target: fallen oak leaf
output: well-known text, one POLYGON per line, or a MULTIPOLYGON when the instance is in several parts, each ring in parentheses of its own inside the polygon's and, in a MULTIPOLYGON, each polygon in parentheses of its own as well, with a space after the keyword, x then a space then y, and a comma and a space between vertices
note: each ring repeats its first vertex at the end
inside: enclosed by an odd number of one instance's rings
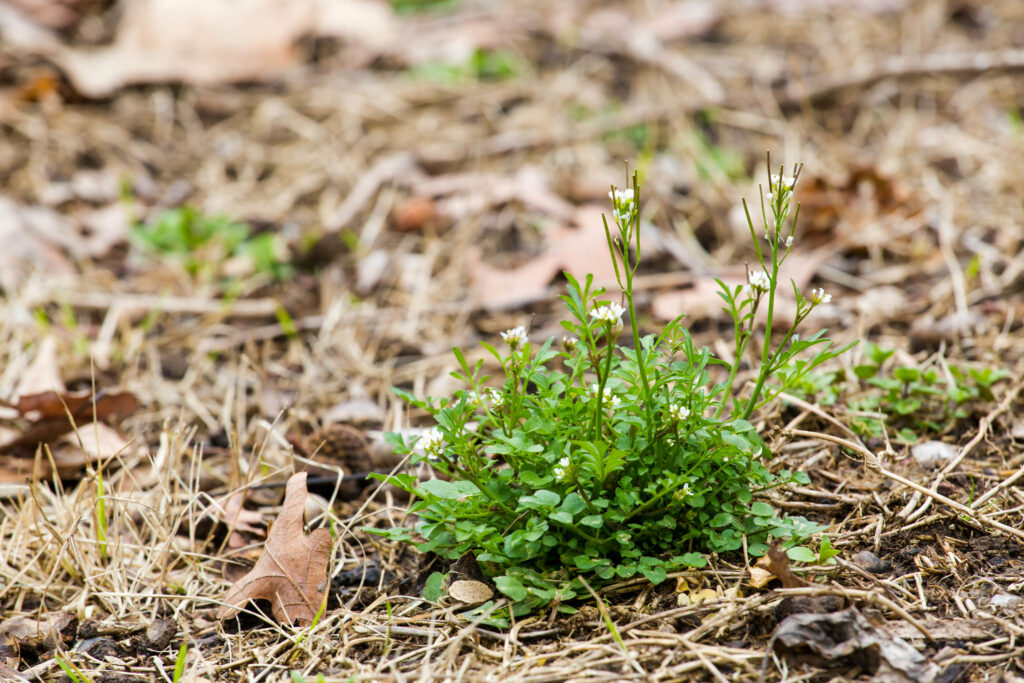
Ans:
POLYGON ((139 404, 135 396, 128 392, 107 393, 99 392, 95 396, 90 392, 71 394, 51 392, 21 397, 14 407, 21 413, 38 412, 42 417, 31 424, 22 434, 0 446, 0 454, 14 453, 18 451, 35 451, 40 444, 52 442, 60 437, 95 421, 105 422, 130 416, 137 411, 139 404))
POLYGON ((278 520, 271 526, 263 553, 251 571, 239 580, 225 597, 217 615, 219 619, 229 618, 237 614, 249 600, 267 599, 272 603, 272 615, 281 623, 296 623, 301 626, 310 625, 325 599, 328 585, 327 572, 332 543, 330 532, 324 528, 315 529, 308 536, 303 533, 303 520, 307 491, 306 484, 307 472, 298 472, 288 480, 285 498, 278 520))

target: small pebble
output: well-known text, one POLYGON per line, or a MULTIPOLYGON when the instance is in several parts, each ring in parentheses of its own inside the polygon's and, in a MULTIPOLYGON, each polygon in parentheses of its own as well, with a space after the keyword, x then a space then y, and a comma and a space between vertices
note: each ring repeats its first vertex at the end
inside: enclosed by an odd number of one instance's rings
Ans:
POLYGON ((990 598, 990 605, 995 608, 1001 608, 1009 610, 1013 610, 1024 602, 1024 598, 1004 591, 999 591, 990 598))
POLYGON ((911 448, 911 453, 916 462, 924 467, 933 467, 952 459, 956 454, 956 448, 949 444, 938 441, 927 441, 916 445, 911 448))
POLYGON ((891 565, 877 556, 872 551, 864 550, 855 554, 851 559, 853 564, 870 573, 879 574, 886 573, 892 569, 891 565))

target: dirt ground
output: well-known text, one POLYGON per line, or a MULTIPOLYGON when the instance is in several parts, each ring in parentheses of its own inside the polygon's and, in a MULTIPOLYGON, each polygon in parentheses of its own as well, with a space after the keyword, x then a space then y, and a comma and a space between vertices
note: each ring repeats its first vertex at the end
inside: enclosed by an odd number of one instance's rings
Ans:
POLYGON ((115 2, 19 0, 0 7, 0 348, 0 680, 171 681, 182 642, 186 643, 182 680, 548 681, 747 680, 1014 681, 1024 679, 1024 397, 1024 4, 1016 0, 809 0, 597 2, 340 2, 352 15, 278 16, 283 10, 248 0, 214 30, 180 8, 140 17, 115 2), (458 604, 428 604, 421 597, 427 562, 414 551, 359 530, 405 522, 405 501, 359 474, 395 464, 379 434, 427 425, 389 389, 441 397, 454 389, 452 346, 470 349, 521 323, 535 340, 557 335, 562 271, 591 272, 606 258, 600 219, 611 183, 624 183, 627 163, 644 175, 641 215, 649 244, 638 284, 641 328, 649 331, 684 312, 696 340, 727 356, 731 323, 718 308, 712 277, 738 283, 753 253, 739 203, 766 182, 765 151, 774 163, 803 164, 796 196, 802 206, 789 278, 834 294, 817 319, 838 342, 861 341, 816 388, 754 415, 779 467, 803 470, 812 482, 776 494, 772 503, 827 525, 838 561, 802 572, 804 587, 755 586, 743 555, 712 557, 707 569, 676 573, 657 587, 640 578, 606 587, 607 615, 589 602, 574 615, 536 614, 501 632, 463 619, 458 604), (366 437, 369 448, 342 443, 320 457, 348 472, 354 483, 310 485, 326 504, 306 515, 334 536, 328 609, 311 630, 251 614, 221 622, 216 613, 232 582, 253 564, 279 511, 284 482, 330 424, 349 424, 366 437), (869 361, 868 341, 894 353, 884 366, 933 370, 943 388, 962 375, 997 377, 962 400, 930 399, 871 436, 850 428, 871 418, 877 388, 852 372, 869 361), (148 246, 140 234, 169 217, 227 217, 185 252, 148 246), (829 615, 848 614, 790 647, 772 636, 787 614, 829 615), (66 401, 34 410, 17 399, 53 389, 66 401), (192 36, 189 49, 160 53, 161 34, 192 36), (239 244, 222 242, 223 223, 251 226, 239 244))

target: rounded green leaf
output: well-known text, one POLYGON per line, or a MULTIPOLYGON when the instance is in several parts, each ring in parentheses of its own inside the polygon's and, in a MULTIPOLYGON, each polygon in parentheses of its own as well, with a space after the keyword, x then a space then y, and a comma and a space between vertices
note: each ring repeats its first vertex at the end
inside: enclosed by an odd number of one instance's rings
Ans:
POLYGON ((808 563, 812 563, 817 560, 817 556, 811 549, 801 546, 796 546, 786 550, 788 558, 794 561, 808 563))
POLYGON ((519 602, 525 599, 528 595, 527 590, 517 578, 510 576, 499 576, 494 579, 494 583, 501 592, 515 602, 519 602))

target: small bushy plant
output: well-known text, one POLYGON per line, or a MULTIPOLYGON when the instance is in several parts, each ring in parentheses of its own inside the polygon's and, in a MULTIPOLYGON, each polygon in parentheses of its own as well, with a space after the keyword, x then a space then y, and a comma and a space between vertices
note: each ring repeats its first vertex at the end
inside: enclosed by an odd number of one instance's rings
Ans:
POLYGON ((612 222, 604 221, 607 243, 622 293, 609 298, 588 276, 578 279, 567 272, 565 338, 534 344, 523 326, 506 331, 500 345, 482 344, 501 368, 495 383, 486 375, 483 359, 471 364, 458 348, 454 352, 461 369, 453 375, 466 384, 450 398, 420 400, 402 390, 395 390, 411 404, 432 414, 437 426, 409 442, 393 432, 388 438, 398 451, 430 463, 439 477, 422 482, 405 473, 387 479, 415 496, 416 527, 375 531, 453 560, 470 552, 519 614, 553 603, 568 611, 567 601, 586 594, 585 586, 642 575, 657 585, 674 569, 704 566, 707 554, 745 550, 755 556, 765 553, 776 540, 791 548, 822 529, 804 518, 780 515, 763 497, 768 490, 793 482, 808 483, 805 474, 769 469, 770 452, 748 417, 786 388, 804 379, 811 370, 845 350, 834 349, 822 330, 802 340, 795 331, 816 307, 831 298, 820 289, 805 297, 794 284, 796 316, 780 339, 772 331, 780 267, 792 249, 796 214, 790 217, 791 199, 799 168, 790 176, 771 174, 761 204, 766 231, 763 241, 746 213, 758 260, 744 285, 730 287, 720 282, 722 300, 734 323, 735 356, 728 363, 694 343, 680 316, 655 335, 640 335, 632 287, 641 254, 638 181, 634 173, 632 187, 612 190, 612 222), (739 368, 753 344, 758 371, 749 387, 734 390, 739 368), (763 337, 755 334, 755 313, 764 306, 768 323, 763 337))

